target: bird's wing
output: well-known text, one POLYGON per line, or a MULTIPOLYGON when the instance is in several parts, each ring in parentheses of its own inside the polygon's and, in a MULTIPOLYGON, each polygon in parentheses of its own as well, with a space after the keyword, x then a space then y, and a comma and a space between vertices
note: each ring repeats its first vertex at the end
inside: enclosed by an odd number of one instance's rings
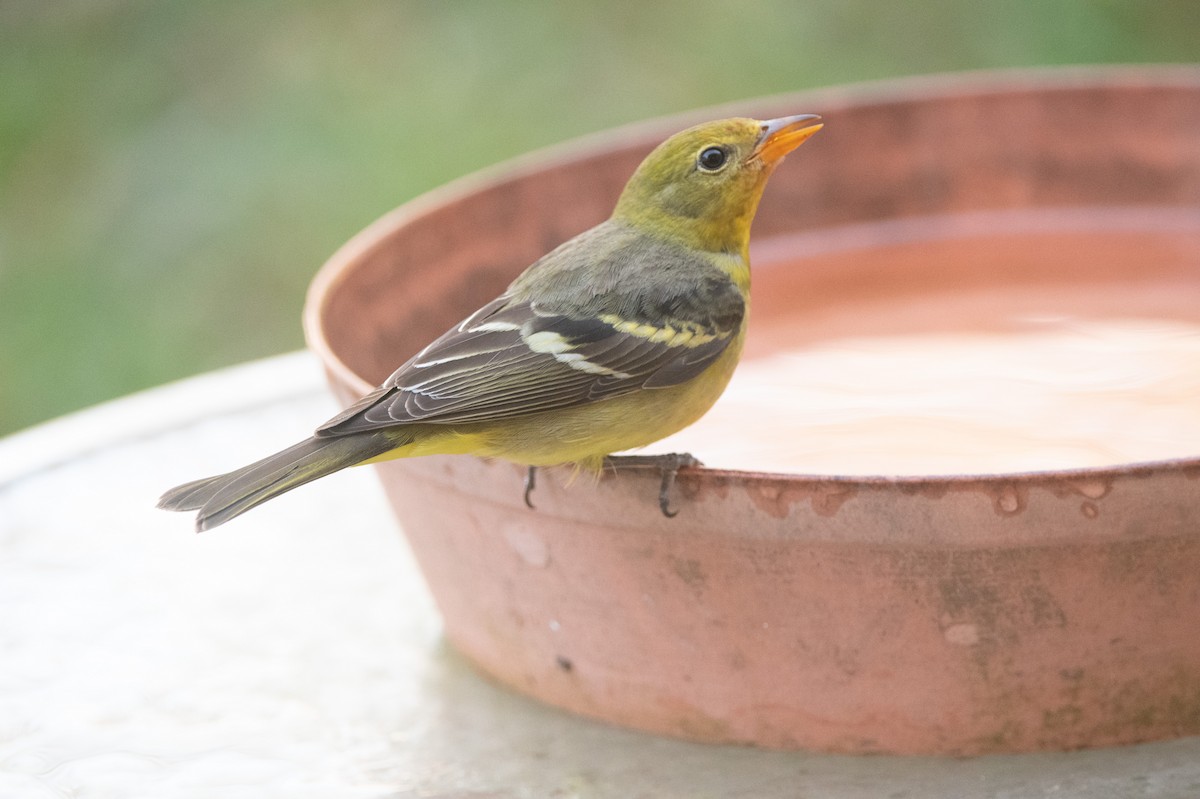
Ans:
POLYGON ((663 297, 658 313, 644 307, 630 314, 600 312, 584 314, 562 302, 499 297, 425 348, 373 392, 318 429, 317 436, 344 435, 417 422, 444 424, 482 422, 514 417, 607 399, 640 390, 676 386, 699 375, 723 353, 738 332, 745 312, 744 299, 731 282, 708 281, 703 287, 712 297, 663 297), (682 305, 695 305, 698 298, 710 313, 671 313, 682 305))

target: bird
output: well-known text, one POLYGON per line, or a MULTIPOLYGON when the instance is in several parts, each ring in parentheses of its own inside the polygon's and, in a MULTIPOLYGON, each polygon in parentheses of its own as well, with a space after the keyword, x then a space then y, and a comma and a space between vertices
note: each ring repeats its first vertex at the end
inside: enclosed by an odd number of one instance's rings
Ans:
POLYGON ((743 349, 750 299, 750 228, 768 179, 783 158, 824 126, 816 114, 803 114, 766 120, 731 118, 695 125, 668 138, 651 151, 632 174, 607 220, 562 244, 531 264, 499 295, 422 349, 375 389, 318 427, 310 438, 235 471, 182 484, 164 493, 157 506, 171 511, 196 511, 196 532, 214 528, 291 489, 350 466, 434 454, 465 454, 504 459, 528 467, 524 500, 530 505, 537 467, 571 464, 596 473, 607 467, 658 468, 663 474, 658 500, 663 514, 673 516, 668 495, 677 470, 700 463, 690 455, 613 455, 650 444, 692 424, 712 406, 728 384, 743 349))

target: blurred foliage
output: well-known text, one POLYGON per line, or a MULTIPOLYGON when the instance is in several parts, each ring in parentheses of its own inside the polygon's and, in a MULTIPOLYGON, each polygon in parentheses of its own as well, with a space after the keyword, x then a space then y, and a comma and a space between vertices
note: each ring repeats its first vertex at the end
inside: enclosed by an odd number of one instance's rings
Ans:
POLYGON ((439 2, 276 0, 5 0, 0 5, 0 433, 156 383, 303 345, 298 320, 306 283, 329 253, 372 219, 412 196, 479 167, 552 142, 628 121, 758 95, 901 74, 1044 64, 1195 60, 1194 2, 1016 0, 1007 3, 756 0, 752 3, 682 0, 678 2, 439 2))

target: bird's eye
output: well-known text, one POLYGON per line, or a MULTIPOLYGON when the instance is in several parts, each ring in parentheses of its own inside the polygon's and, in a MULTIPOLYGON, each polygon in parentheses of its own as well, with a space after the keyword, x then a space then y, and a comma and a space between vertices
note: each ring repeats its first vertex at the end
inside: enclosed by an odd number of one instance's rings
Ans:
POLYGON ((700 168, 706 171, 714 172, 720 169, 726 164, 728 156, 726 151, 720 147, 712 146, 706 148, 700 152, 697 161, 700 168))

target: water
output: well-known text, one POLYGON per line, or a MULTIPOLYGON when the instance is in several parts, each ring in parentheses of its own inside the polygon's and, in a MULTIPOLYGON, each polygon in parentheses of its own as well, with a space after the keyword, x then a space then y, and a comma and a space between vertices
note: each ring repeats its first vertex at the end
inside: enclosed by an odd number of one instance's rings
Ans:
POLYGON ((906 475, 1001 472, 1098 466, 1200 455, 1200 325, 1144 319, 1063 319, 1031 321, 1022 332, 936 333, 837 339, 806 347, 785 350, 745 362, 714 409, 700 423, 654 447, 658 451, 690 450, 711 467, 806 473, 906 475))

